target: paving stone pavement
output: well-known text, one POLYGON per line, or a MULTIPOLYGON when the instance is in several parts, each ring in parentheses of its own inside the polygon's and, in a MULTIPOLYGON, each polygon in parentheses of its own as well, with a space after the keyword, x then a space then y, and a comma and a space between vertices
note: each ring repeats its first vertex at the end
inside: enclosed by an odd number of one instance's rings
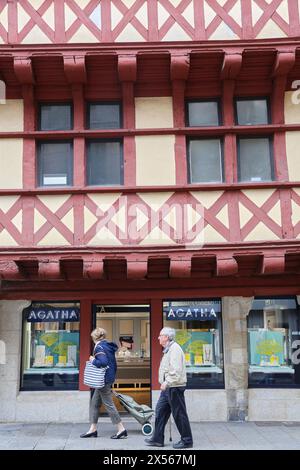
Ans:
MULTIPOLYGON (((0 450, 111 450, 115 449, 128 450, 151 449, 145 445, 140 425, 131 418, 125 418, 123 422, 128 430, 128 438, 121 440, 113 440, 109 437, 116 431, 107 417, 99 420, 98 431, 98 438, 80 439, 80 434, 86 431, 89 426, 82 424, 57 424, 53 423, 43 424, 18 424, 0 423, 0 450)), ((236 422, 225 423, 213 422, 203 422, 199 423, 191 423, 194 440, 194 449, 206 450, 300 450, 300 423, 236 422)), ((172 442, 169 442, 169 428, 167 428, 165 446, 165 450, 172 450, 172 442)), ((173 423, 172 428, 173 443, 179 440, 179 435, 173 423)))

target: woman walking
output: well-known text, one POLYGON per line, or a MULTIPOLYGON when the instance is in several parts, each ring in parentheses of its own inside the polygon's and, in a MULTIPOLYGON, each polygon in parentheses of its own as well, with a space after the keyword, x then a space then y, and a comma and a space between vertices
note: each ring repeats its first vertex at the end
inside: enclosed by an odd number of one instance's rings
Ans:
POLYGON ((105 386, 100 389, 91 389, 90 410, 90 427, 88 431, 80 436, 81 438, 98 437, 97 426, 99 415, 99 410, 102 403, 105 407, 113 424, 117 424, 117 432, 110 437, 113 439, 121 439, 127 437, 127 431, 123 425, 119 414, 113 402, 112 393, 112 384, 114 383, 116 374, 117 366, 115 357, 115 353, 118 348, 116 344, 106 340, 107 332, 102 328, 97 328, 92 331, 91 336, 95 345, 93 356, 89 358, 93 365, 99 368, 108 366, 105 376, 105 386))

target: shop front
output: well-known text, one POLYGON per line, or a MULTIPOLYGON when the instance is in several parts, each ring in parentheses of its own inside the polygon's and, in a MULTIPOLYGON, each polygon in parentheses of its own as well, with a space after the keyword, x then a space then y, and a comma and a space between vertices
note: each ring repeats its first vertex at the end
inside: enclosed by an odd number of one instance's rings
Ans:
POLYGON ((138 402, 154 407, 160 392, 157 376, 161 353, 157 338, 162 326, 169 326, 176 329, 176 340, 183 348, 187 370, 186 402, 192 421, 219 421, 248 419, 258 421, 300 421, 300 310, 296 296, 190 298, 181 296, 140 299, 137 301, 77 299, 73 300, 3 300, 0 304, 1 339, 6 345, 7 354, 5 364, 1 365, 1 421, 46 422, 84 422, 88 420, 89 389, 83 385, 83 371, 85 362, 92 351, 90 335, 92 329, 99 325, 107 331, 107 339, 116 343, 119 348, 117 352, 118 373, 113 387, 117 392, 130 395, 138 402))

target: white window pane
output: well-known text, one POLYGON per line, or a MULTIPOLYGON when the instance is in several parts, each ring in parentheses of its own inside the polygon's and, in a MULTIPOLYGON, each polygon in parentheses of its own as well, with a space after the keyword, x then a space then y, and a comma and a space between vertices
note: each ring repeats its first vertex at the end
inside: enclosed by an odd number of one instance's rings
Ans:
POLYGON ((109 104, 90 104, 89 109, 89 129, 108 129, 119 128, 121 127, 120 120, 120 104, 113 104, 107 103, 109 104))
POLYGON ((250 181, 254 182, 265 181, 272 181, 272 170, 270 154, 270 145, 269 138, 258 138, 254 139, 242 138, 239 141, 239 181, 250 181))
POLYGON ((219 117, 218 102, 210 101, 205 102, 188 102, 188 116, 189 126, 210 126, 219 125, 219 117))
POLYGON ((72 129, 72 109, 71 105, 67 104, 68 105, 41 105, 40 110, 40 130, 68 130, 72 129))
POLYGON ((258 99, 254 100, 239 100, 236 102, 237 116, 237 123, 240 125, 251 125, 268 124, 268 108, 266 99, 258 99))
POLYGON ((88 145, 88 150, 87 185, 105 185, 122 184, 123 174, 123 169, 122 146, 121 142, 115 141, 109 142, 90 142, 88 145))
POLYGON ((189 145, 190 183, 208 182, 222 182, 222 168, 221 145, 220 139, 202 139, 200 140, 190 140, 189 145))

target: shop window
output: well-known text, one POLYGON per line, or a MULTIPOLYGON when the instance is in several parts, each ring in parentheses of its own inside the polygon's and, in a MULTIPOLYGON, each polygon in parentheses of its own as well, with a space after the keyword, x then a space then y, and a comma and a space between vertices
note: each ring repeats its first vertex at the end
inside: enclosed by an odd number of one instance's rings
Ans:
POLYGON ((66 130, 71 130, 73 127, 72 104, 41 104, 39 110, 39 130, 43 131, 66 130))
POLYGON ((239 125, 260 125, 269 123, 269 118, 268 99, 250 99, 246 98, 244 99, 236 99, 236 123, 239 125))
POLYGON ((246 181, 254 182, 269 181, 273 181, 273 176, 271 142, 271 138, 267 137, 258 137, 254 138, 250 137, 244 137, 239 139, 238 144, 238 163, 239 181, 243 182, 246 181))
POLYGON ((108 141, 103 140, 99 141, 91 141, 87 143, 87 184, 100 186, 109 185, 119 185, 123 184, 123 165, 122 142, 119 140, 108 141))
POLYGON ((121 128, 121 107, 119 103, 88 103, 87 124, 88 129, 115 129, 121 128))
POLYGON ((218 101, 209 100, 207 101, 189 101, 187 104, 187 125, 191 127, 212 126, 216 126, 220 125, 220 116, 219 105, 218 101))
POLYGON ((224 388, 223 359, 222 323, 221 314, 221 300, 212 299, 210 300, 165 301, 163 305, 164 319, 164 325, 175 329, 176 333, 176 340, 184 350, 187 373, 187 388, 193 389, 204 388, 224 388))
POLYGON ((189 183, 213 183, 222 182, 223 178, 222 159, 222 143, 221 139, 190 139, 188 142, 188 157, 189 179, 189 183))
POLYGON ((47 186, 69 186, 73 184, 73 149, 72 142, 65 142, 43 142, 39 143, 38 147, 37 170, 38 185, 42 187, 47 186))
POLYGON ((249 370, 249 386, 256 387, 300 387, 300 312, 295 298, 256 298, 253 302, 252 307, 248 317, 248 348, 249 370))
POLYGON ((23 312, 23 336, 22 361, 21 390, 77 390, 79 385, 79 332, 80 312, 79 303, 66 303, 34 303, 23 312))

